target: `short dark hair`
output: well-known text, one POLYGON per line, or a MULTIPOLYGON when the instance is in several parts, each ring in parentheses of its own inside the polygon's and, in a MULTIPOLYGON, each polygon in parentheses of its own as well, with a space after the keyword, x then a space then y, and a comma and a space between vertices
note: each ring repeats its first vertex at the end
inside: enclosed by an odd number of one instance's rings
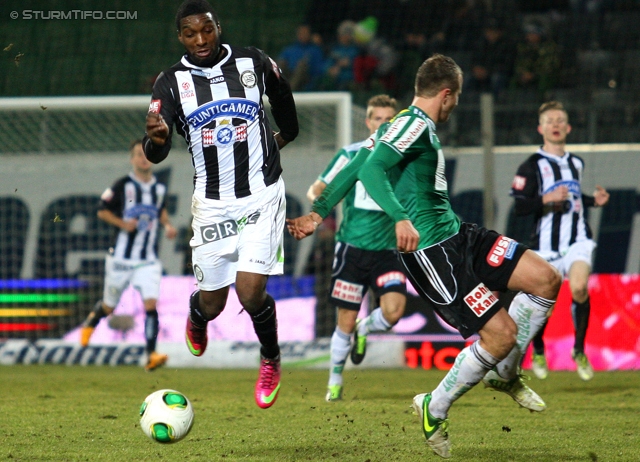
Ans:
POLYGON ((214 23, 218 23, 219 21, 216 13, 212 6, 205 0, 185 0, 179 7, 176 14, 175 21, 177 31, 180 32, 180 21, 184 18, 193 15, 211 13, 214 23))
POLYGON ((448 88, 453 92, 457 92, 460 88, 460 83, 459 78, 462 74, 462 70, 452 58, 436 53, 424 61, 418 70, 415 81, 415 92, 417 96, 426 97, 432 97, 436 95, 443 89, 448 88))
POLYGON ((142 139, 136 139, 132 141, 129 146, 129 151, 132 152, 136 145, 142 145, 143 143, 142 139))

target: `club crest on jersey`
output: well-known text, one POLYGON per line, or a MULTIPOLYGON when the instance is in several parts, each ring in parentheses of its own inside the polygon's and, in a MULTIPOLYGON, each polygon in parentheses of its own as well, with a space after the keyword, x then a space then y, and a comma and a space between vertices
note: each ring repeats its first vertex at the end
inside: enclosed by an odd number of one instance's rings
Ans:
POLYGON ((259 104, 253 101, 242 98, 233 98, 209 102, 200 106, 186 117, 190 126, 196 129, 201 128, 213 120, 223 118, 240 118, 248 122, 252 122, 258 117, 259 109, 259 104))
POLYGON ((517 242, 510 238, 501 235, 495 242, 492 248, 488 254, 486 260, 489 265, 493 267, 497 267, 501 265, 505 259, 511 260, 515 252, 517 246, 517 242))
POLYGON ((332 289, 331 293, 331 297, 348 302, 361 304, 363 296, 363 286, 359 284, 350 283, 343 280, 337 279, 332 289))
POLYGON ((496 304, 498 300, 491 290, 486 287, 483 283, 482 282, 464 297, 464 302, 473 312, 476 316, 480 317, 486 313, 490 308, 496 304))
POLYGON ((161 101, 162 100, 158 99, 156 100, 152 100, 150 104, 148 112, 156 114, 159 114, 161 110, 161 101))
POLYGON ((256 86, 257 82, 257 77, 254 71, 250 70, 245 70, 240 76, 240 80, 243 86, 247 88, 252 88, 256 86))
POLYGON ((223 147, 238 142, 246 141, 247 137, 247 125, 243 124, 238 126, 235 126, 225 123, 218 126, 214 129, 202 129, 202 141, 203 147, 208 147, 212 146, 223 147))
POLYGON ((202 282, 204 279, 204 275, 202 270, 196 263, 193 268, 196 279, 200 282, 202 282))

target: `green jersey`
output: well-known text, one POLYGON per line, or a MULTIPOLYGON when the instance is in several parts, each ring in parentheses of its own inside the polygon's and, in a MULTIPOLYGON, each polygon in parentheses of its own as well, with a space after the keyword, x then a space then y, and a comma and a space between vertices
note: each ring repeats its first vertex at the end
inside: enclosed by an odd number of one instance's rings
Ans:
POLYGON ((395 117, 385 133, 381 135, 373 150, 357 175, 371 196, 395 222, 409 218, 420 235, 419 248, 424 248, 442 241, 456 234, 460 228, 460 220, 452 210, 449 200, 445 175, 445 162, 440 142, 435 133, 435 123, 420 109, 414 106, 410 106, 395 117), (386 173, 398 167, 402 172, 399 178, 395 179, 386 173))
MULTIPOLYGON (((353 187, 349 190, 344 198, 342 207, 343 218, 336 236, 337 241, 344 242, 361 249, 374 251, 391 249, 395 249, 396 243, 394 228, 394 223, 386 213, 370 198, 361 181, 357 181, 353 187)), ((370 152, 373 146, 374 141, 373 136, 366 140, 351 144, 338 151, 325 170, 317 179, 328 185, 333 181, 336 176, 356 155, 358 151, 362 148, 370 152)))
POLYGON ((357 180, 361 180, 368 193, 392 219, 393 223, 406 219, 411 220, 420 235, 419 248, 424 248, 443 241, 456 234, 460 228, 460 220, 451 209, 444 170, 445 162, 440 143, 435 133, 435 123, 419 108, 411 106, 398 114, 390 123, 380 127, 373 151, 361 148, 354 159, 336 176, 314 203, 313 210, 325 219, 331 210, 347 193, 357 180))

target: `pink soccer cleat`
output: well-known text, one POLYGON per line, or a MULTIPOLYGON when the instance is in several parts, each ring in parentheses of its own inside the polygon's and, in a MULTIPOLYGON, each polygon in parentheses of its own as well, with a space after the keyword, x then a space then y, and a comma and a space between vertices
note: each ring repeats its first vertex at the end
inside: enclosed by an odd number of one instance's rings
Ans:
POLYGON ((258 381, 256 382, 255 393, 255 399, 258 406, 264 409, 271 407, 276 402, 280 387, 280 377, 281 373, 280 364, 280 358, 279 356, 275 359, 269 359, 261 357, 260 367, 258 381))

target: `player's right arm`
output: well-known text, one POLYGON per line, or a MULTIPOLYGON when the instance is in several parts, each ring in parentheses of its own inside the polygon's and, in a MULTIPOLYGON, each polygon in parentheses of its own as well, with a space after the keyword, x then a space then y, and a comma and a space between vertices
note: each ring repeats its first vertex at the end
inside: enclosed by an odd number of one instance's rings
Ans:
POLYGON ((129 233, 135 231, 137 227, 137 220, 133 219, 123 220, 122 213, 123 206, 122 201, 124 194, 124 180, 120 179, 102 193, 98 212, 97 213, 98 218, 113 226, 117 227, 129 233))
POLYGON ((177 104, 173 96, 170 79, 166 73, 161 73, 153 86, 152 98, 146 118, 146 131, 143 141, 143 149, 147 158, 154 163, 158 163, 166 158, 171 148, 171 139, 173 123, 176 112, 177 104))
POLYGON ((562 212, 566 206, 565 203, 569 195, 567 187, 563 186, 556 188, 548 193, 542 194, 538 175, 538 170, 535 156, 532 156, 519 167, 512 183, 511 194, 515 200, 515 210, 516 216, 524 216, 532 214, 541 215, 550 212, 562 212))

